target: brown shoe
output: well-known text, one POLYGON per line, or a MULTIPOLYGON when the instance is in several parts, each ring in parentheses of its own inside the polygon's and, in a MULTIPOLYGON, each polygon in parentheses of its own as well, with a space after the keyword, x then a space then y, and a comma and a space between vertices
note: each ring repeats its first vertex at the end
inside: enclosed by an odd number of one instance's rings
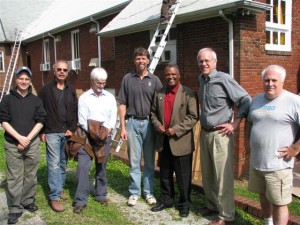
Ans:
POLYGON ((68 198, 67 194, 62 191, 61 194, 60 198, 63 200, 69 199, 68 198))
POLYGON ((218 212, 210 209, 206 207, 202 207, 204 208, 200 208, 200 209, 197 213, 197 215, 204 217, 215 213, 219 213, 218 212))
POLYGON ((218 218, 214 220, 209 223, 208 225, 229 225, 234 224, 234 221, 225 221, 225 220, 221 218, 218 218))
POLYGON ((50 203, 51 208, 56 212, 60 212, 64 211, 64 209, 60 201, 58 200, 50 200, 49 205, 50 203))
POLYGON ((100 204, 104 206, 108 206, 108 200, 107 199, 103 199, 101 200, 97 200, 100 204))
POLYGON ((73 212, 79 214, 84 210, 85 206, 86 205, 82 206, 77 205, 77 207, 76 205, 73 209, 73 212))

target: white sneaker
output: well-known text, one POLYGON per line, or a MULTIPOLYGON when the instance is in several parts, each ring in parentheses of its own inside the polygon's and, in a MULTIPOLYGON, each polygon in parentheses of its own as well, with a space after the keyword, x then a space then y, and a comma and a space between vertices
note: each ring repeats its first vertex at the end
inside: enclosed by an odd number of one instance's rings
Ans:
POLYGON ((128 200, 127 205, 130 206, 135 206, 136 205, 139 198, 139 196, 137 196, 131 195, 128 200))
POLYGON ((151 194, 147 194, 145 198, 146 202, 150 205, 155 205, 157 202, 156 198, 152 195, 151 194))

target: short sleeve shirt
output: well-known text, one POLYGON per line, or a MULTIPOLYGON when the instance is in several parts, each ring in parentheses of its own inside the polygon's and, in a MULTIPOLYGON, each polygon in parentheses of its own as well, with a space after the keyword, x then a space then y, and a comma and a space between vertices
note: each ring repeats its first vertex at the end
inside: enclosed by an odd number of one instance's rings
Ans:
POLYGON ((150 73, 142 79, 134 72, 132 72, 125 75, 123 79, 121 84, 121 88, 118 97, 118 102, 127 106, 127 115, 142 116, 150 116, 151 105, 154 95, 156 91, 162 88, 162 83, 158 77, 150 73))
POLYGON ((250 140, 251 155, 250 156, 250 166, 256 170, 265 171, 274 171, 289 168, 293 168, 294 163, 294 159, 288 160, 280 159, 278 158, 279 154, 278 150, 284 147, 288 147, 293 143, 300 125, 300 98, 299 96, 287 91, 283 91, 276 99, 269 99, 265 98, 264 94, 259 94, 254 98, 249 111, 248 120, 252 125, 250 140))

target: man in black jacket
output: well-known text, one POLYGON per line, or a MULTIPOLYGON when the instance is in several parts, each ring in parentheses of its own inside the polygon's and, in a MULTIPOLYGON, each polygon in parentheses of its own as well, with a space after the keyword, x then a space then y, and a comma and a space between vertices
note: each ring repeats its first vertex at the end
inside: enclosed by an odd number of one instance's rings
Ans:
POLYGON ((11 90, 9 95, 4 96, 0 105, 0 121, 5 131, 4 138, 5 136, 5 151, 7 170, 7 178, 8 204, 9 212, 7 224, 14 224, 18 222, 18 218, 22 215, 24 209, 25 209, 31 212, 38 210, 38 206, 34 203, 37 186, 37 173, 40 154, 40 139, 38 138, 38 134, 42 128, 46 117, 46 113, 40 98, 32 94, 31 82, 32 74, 28 67, 22 67, 17 70, 15 82, 16 84, 16 88, 11 90))
POLYGON ((75 89, 66 80, 68 73, 68 66, 67 62, 63 60, 58 60, 53 67, 55 76, 53 80, 42 88, 39 95, 43 101, 47 114, 45 126, 41 135, 41 140, 46 143, 46 149, 48 180, 48 184, 50 189, 49 196, 49 203, 52 209, 57 212, 62 212, 64 209, 59 199, 66 199, 67 197, 63 190, 66 177, 66 168, 67 164, 66 161, 65 146, 67 138, 69 138, 75 130, 77 125, 77 106, 78 102, 75 89))

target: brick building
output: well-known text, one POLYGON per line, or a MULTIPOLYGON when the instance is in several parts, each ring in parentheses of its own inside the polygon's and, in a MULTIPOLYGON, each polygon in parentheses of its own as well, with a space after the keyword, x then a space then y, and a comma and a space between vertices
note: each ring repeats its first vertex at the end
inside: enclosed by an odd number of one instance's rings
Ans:
MULTIPOLYGON (((197 52, 204 47, 211 47, 217 52, 218 60, 217 69, 229 73, 253 96, 262 91, 260 72, 269 64, 278 64, 286 68, 288 74, 285 83, 285 88, 294 93, 299 93, 300 57, 300 33, 299 16, 300 0, 287 1, 252 1, 216 0, 200 1, 184 0, 181 4, 173 24, 173 28, 169 36, 169 43, 175 46, 167 48, 171 53, 171 57, 165 62, 160 63, 155 72, 163 81, 162 68, 170 62, 178 64, 181 71, 181 77, 182 83, 196 90, 198 89, 198 79, 199 71, 196 60, 197 52)), ((157 24, 161 0, 145 2, 141 5, 139 1, 133 1, 104 28, 100 32, 101 36, 115 37, 115 58, 116 62, 115 75, 121 79, 132 63, 132 51, 135 47, 142 46, 148 47, 157 24)), ((241 177, 247 172, 248 162, 248 156, 244 149, 244 124, 241 124, 240 128, 235 134, 235 177, 241 177)), ((119 88, 120 83, 116 83, 115 87, 119 88)))
MULTIPOLYGON (((38 90, 53 77, 51 66, 56 59, 65 59, 69 61, 72 68, 70 78, 77 89, 86 90, 89 86, 89 73, 91 69, 99 64, 99 58, 103 67, 109 71, 108 87, 118 93, 122 77, 133 68, 132 54, 134 48, 139 46, 148 47, 159 20, 161 0, 141 1, 137 0, 127 1, 123 0, 107 1, 77 0, 43 1, 43 6, 33 0, 20 1, 19 4, 5 8, 5 4, 15 4, 19 1, 0 0, 1 5, 0 14, 2 30, 0 26, 0 80, 2 85, 6 70, 8 66, 14 38, 14 31, 23 28, 28 32, 24 39, 18 64, 30 66, 34 75, 33 81, 34 87, 38 90), (33 11, 28 18, 20 17, 17 21, 4 18, 11 10, 22 6, 25 11, 33 11), (6 33, 7 27, 10 27, 10 34, 6 33), (99 37, 94 33, 100 30, 99 37), (39 10, 34 10, 37 5, 39 10)), ((199 88, 197 79, 199 72, 196 60, 196 56, 199 49, 205 47, 211 47, 217 52, 218 60, 217 69, 229 73, 253 96, 262 91, 260 72, 269 64, 279 64, 287 69, 287 77, 285 83, 285 89, 295 93, 299 93, 300 59, 300 0, 196 0, 183 0, 168 38, 167 53, 154 72, 162 79, 162 70, 166 64, 173 63, 178 64, 181 71, 182 83, 196 90, 199 88)), ((247 170, 248 162, 248 156, 244 150, 244 127, 243 123, 235 135, 235 177, 243 176, 247 170)))

